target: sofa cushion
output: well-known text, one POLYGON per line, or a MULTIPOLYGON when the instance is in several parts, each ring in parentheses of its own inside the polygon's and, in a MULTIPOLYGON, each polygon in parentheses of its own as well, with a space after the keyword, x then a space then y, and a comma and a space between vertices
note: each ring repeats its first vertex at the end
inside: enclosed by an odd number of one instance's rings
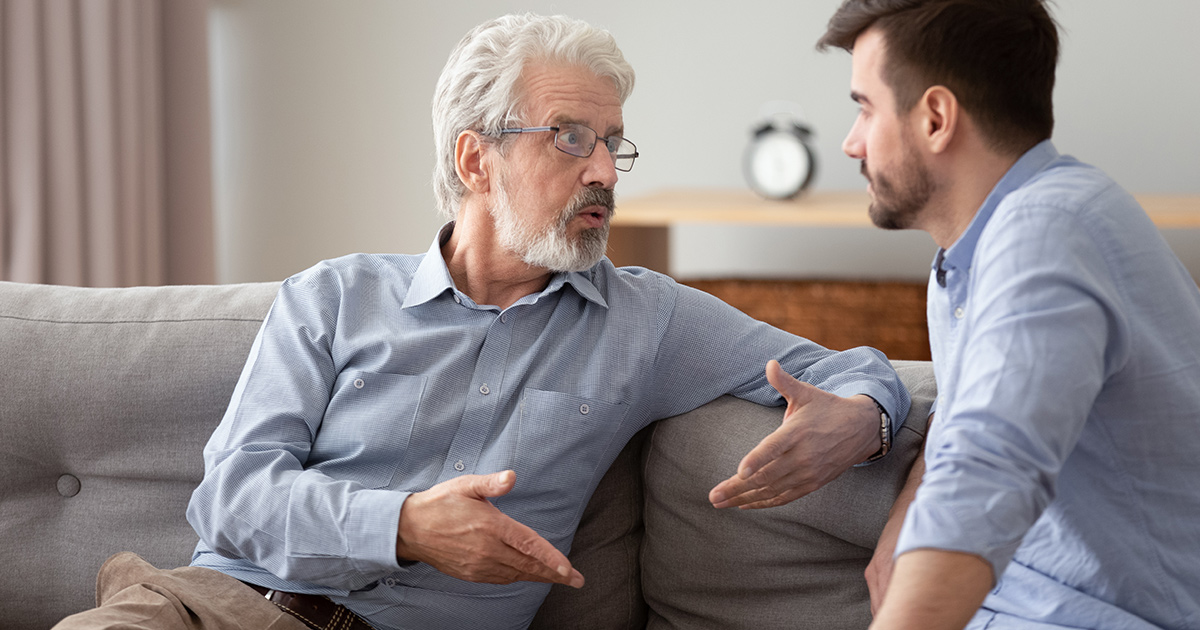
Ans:
POLYGON ((133 550, 158 567, 186 565, 197 538, 184 517, 186 503, 203 474, 202 448, 223 414, 256 332, 279 286, 275 283, 230 286, 98 289, 0 283, 0 355, 4 362, 4 393, 0 400, 0 558, 4 558, 6 578, 0 584, 0 625, 12 629, 45 629, 66 615, 93 606, 95 576, 104 559, 120 550, 133 550))
POLYGON ((912 395, 913 405, 903 427, 895 437, 893 451, 884 459, 869 466, 853 468, 823 488, 784 506, 764 510, 714 509, 706 498, 711 488, 734 473, 741 457, 781 423, 783 409, 764 407, 728 396, 687 414, 657 423, 647 446, 644 479, 646 529, 642 545, 642 588, 650 609, 648 628, 811 628, 816 629, 863 628, 870 624, 869 598, 863 574, 891 507, 922 444, 928 413, 936 392, 929 363, 896 362, 897 370, 912 395))
POLYGON ((572 565, 585 576, 585 586, 577 589, 555 584, 530 625, 530 630, 554 630, 564 628, 579 630, 620 630, 645 628, 647 611, 641 588, 639 560, 643 528, 643 486, 641 471, 644 443, 653 429, 652 425, 635 435, 612 464, 585 508, 569 556, 572 565))

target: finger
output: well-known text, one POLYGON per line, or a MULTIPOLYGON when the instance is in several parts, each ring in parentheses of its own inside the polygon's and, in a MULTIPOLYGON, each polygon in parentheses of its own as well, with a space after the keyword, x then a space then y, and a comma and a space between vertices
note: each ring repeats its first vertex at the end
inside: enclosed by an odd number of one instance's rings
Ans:
POLYGON ((785 505, 802 496, 804 493, 789 491, 787 492, 773 495, 768 498, 749 502, 739 505, 739 509, 762 509, 778 507, 785 505))
POLYGON ((577 588, 583 585, 583 576, 572 567, 568 558, 544 538, 531 528, 505 515, 507 523, 501 534, 501 540, 526 560, 516 567, 526 571, 546 578, 550 581, 569 585, 577 588))
POLYGON ((822 478, 812 476, 812 471, 807 468, 787 468, 782 460, 777 460, 749 479, 744 480, 735 476, 718 485, 710 494, 710 499, 716 508, 737 507, 772 507, 792 501, 813 491, 822 485, 822 478), (720 501, 712 501, 718 497, 720 501))
POLYGON ((717 508, 737 507, 754 501, 768 499, 776 494, 769 483, 761 482, 756 476, 749 479, 744 479, 734 476, 720 484, 711 491, 709 497, 711 503, 717 508))
POLYGON ((736 507, 744 509, 758 509, 781 506, 804 494, 793 490, 780 491, 771 487, 766 487, 752 490, 726 500, 730 507, 736 507))
POLYGON ((765 445, 761 444, 744 458, 737 474, 720 483, 710 491, 709 500, 718 508, 731 506, 722 504, 748 492, 754 491, 770 485, 776 481, 783 473, 784 467, 777 465, 784 453, 776 453, 777 447, 774 443, 765 445), (743 476, 750 466, 757 461, 765 462, 753 473, 743 476))
POLYGON ((748 453, 743 457, 738 467, 738 477, 747 480, 757 476, 762 477, 770 465, 784 457, 793 446, 792 433, 791 427, 784 425, 764 438, 748 453))
MULTIPOLYGON (((756 474, 761 468, 780 457, 792 447, 791 427, 785 422, 781 427, 765 438, 739 462, 738 475, 744 479, 756 474)), ((785 414, 785 419, 813 400, 814 396, 822 390, 798 380, 784 370, 776 360, 770 360, 766 367, 766 375, 769 382, 784 398, 788 404, 785 414)))
POLYGON ((873 617, 878 613, 879 605, 880 602, 878 593, 879 589, 873 585, 872 580, 868 579, 868 585, 871 613, 873 617))
POLYGON ((454 480, 461 484, 460 491, 466 496, 478 499, 484 499, 502 496, 510 492, 515 483, 515 473, 512 469, 486 475, 465 475, 454 480))
POLYGON ((502 544, 500 549, 493 550, 488 560, 490 564, 486 574, 481 574, 482 579, 476 580, 494 583, 510 583, 518 581, 524 581, 565 584, 569 585, 574 576, 574 570, 570 568, 565 576, 557 570, 550 568, 540 561, 512 547, 502 544))
POLYGON ((777 360, 770 360, 766 367, 766 374, 768 381, 787 401, 790 411, 792 407, 806 405, 812 398, 815 390, 819 390, 814 386, 799 380, 784 370, 777 360))

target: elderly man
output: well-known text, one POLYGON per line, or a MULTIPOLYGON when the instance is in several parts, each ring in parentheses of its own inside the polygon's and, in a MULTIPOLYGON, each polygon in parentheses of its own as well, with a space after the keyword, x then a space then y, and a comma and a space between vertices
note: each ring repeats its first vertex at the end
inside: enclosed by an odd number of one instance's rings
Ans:
POLYGON ((1200 487, 1194 479, 1200 437, 1200 291, 1136 201, 1102 171, 1058 153, 1050 139, 1054 123, 1052 94, 1058 53, 1057 27, 1043 0, 845 0, 820 43, 852 50, 851 95, 861 110, 842 147, 862 164, 872 198, 870 216, 880 227, 924 229, 940 247, 929 279, 928 318, 939 397, 926 448, 926 469, 911 506, 892 510, 903 521, 894 573, 888 573, 891 546, 885 535, 875 560, 873 599, 886 590, 873 628, 1075 628, 1139 630, 1200 627, 1200 487))
POLYGON ((622 105, 633 87, 633 73, 609 34, 565 17, 510 16, 481 25, 466 36, 449 58, 433 100, 438 157, 435 184, 441 210, 451 218, 425 255, 356 255, 326 262, 286 280, 258 335, 227 412, 205 451, 206 477, 194 493, 187 515, 201 538, 191 568, 155 571, 130 554, 116 556, 100 571, 100 608, 64 622, 62 628, 107 627, 100 620, 135 615, 160 620, 143 627, 268 627, 299 628, 302 619, 317 626, 395 628, 521 628, 527 626, 552 583, 584 585, 566 556, 582 510, 610 463, 635 432, 658 419, 680 414, 728 393, 764 404, 789 404, 782 428, 764 440, 710 496, 715 506, 763 507, 785 503, 820 486, 850 466, 886 453, 889 433, 907 413, 908 395, 883 357, 871 349, 834 352, 755 321, 713 298, 643 269, 616 269, 603 257, 618 172, 630 170, 639 153, 623 135, 622 105))

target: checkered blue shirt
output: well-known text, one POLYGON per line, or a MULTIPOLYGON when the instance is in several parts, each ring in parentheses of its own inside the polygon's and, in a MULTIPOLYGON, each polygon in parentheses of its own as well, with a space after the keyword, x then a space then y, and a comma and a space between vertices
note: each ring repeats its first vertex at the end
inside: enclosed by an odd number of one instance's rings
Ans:
POLYGON ((768 359, 777 359, 796 377, 843 396, 866 394, 883 404, 895 420, 906 417, 909 396, 882 354, 866 347, 838 353, 754 320, 709 295, 641 268, 615 269, 607 258, 586 272, 555 274, 546 288, 504 309, 478 304, 456 289, 438 247, 454 227, 447 224, 426 255, 355 255, 324 262, 285 281, 257 337, 226 414, 204 451, 207 475, 192 497, 187 516, 201 537, 192 563, 279 590, 327 594, 380 628, 523 628, 530 622, 549 586, 526 582, 503 586, 469 583, 445 575, 422 563, 397 563, 395 548, 399 517, 408 495, 460 475, 515 470, 516 487, 495 504, 567 553, 583 508, 606 469, 632 436, 653 421, 683 413, 727 393, 768 406, 783 403, 763 374, 768 359))

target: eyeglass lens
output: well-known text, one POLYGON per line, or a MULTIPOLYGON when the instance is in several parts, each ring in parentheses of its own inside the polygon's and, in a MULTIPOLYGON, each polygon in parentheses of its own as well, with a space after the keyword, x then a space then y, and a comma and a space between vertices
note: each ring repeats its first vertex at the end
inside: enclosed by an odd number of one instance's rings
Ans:
MULTIPOLYGON (((555 144, 558 149, 566 153, 579 157, 589 157, 594 150, 598 137, 596 132, 588 126, 573 124, 564 124, 560 126, 555 138, 555 144)), ((614 161, 614 167, 618 170, 626 172, 630 171, 637 155, 635 144, 619 136, 611 136, 605 139, 607 148, 614 161)))

